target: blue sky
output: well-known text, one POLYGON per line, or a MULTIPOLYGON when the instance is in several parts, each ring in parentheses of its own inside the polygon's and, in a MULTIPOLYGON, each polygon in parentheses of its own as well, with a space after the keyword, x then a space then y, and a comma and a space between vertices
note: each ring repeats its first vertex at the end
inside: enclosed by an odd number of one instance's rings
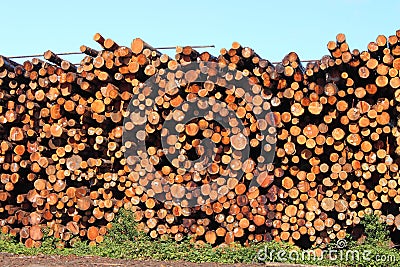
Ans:
MULTIPOLYGON (((121 45, 129 46, 133 38, 140 37, 153 46, 198 45, 214 44, 216 49, 206 49, 216 56, 221 48, 229 48, 233 41, 239 41, 242 45, 252 47, 262 57, 272 61, 279 61, 290 51, 296 51, 302 59, 318 59, 328 53, 326 46, 327 42, 335 39, 336 34, 342 32, 346 34, 350 48, 366 49, 368 42, 374 41, 379 34, 390 35, 395 34, 396 29, 400 29, 400 1, 365 1, 357 0, 319 1, 255 1, 251 0, 239 1, 232 0, 228 1, 209 0, 197 1, 124 1, 77 1, 73 0, 64 2, 48 1, 13 1, 1 6, 0 53, 6 56, 32 54, 40 54, 49 49, 55 52, 79 51, 80 45, 84 44, 94 48, 100 48, 92 39, 94 34, 99 31, 105 38, 111 38, 121 45)), ((79 63, 81 56, 76 57, 63 57, 79 63)))

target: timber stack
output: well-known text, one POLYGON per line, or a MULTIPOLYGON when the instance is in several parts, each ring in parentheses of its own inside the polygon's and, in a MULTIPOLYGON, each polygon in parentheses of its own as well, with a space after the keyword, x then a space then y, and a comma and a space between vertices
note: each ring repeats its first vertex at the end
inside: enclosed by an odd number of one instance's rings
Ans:
POLYGON ((378 36, 375 42, 369 43, 366 51, 350 50, 343 33, 327 44, 330 55, 304 66, 296 53, 291 52, 277 65, 262 58, 252 49, 233 42, 231 49, 222 49, 217 57, 205 51, 201 53, 190 47, 177 47, 175 59, 161 53, 138 37, 127 48, 96 33, 94 39, 100 46, 99 50, 82 45, 83 60, 76 66, 49 50, 44 53, 44 60, 35 59, 19 64, 4 56, 0 57, 0 224, 2 233, 16 236, 28 247, 40 246, 45 234, 60 238, 60 246, 68 246, 81 239, 89 240, 92 245, 102 242, 120 208, 131 210, 139 228, 154 238, 174 238, 177 242, 190 234, 197 243, 205 242, 214 245, 236 242, 247 244, 254 241, 284 241, 305 247, 323 244, 350 234, 357 238, 364 233, 360 221, 366 214, 375 213, 389 225, 394 238, 400 229, 400 118, 400 30, 390 37, 378 36), (224 116, 232 111, 236 116, 225 127, 206 115, 180 124, 188 109, 185 103, 198 98, 209 99, 201 105, 212 106, 214 112, 224 116), (216 155, 207 167, 197 172, 186 172, 188 159, 208 153, 202 139, 209 139, 216 155), (136 161, 124 153, 137 142, 145 142, 149 158, 136 161), (168 71, 167 80, 156 79, 161 89, 153 99, 144 84, 149 78, 168 71), (250 95, 238 87, 225 86, 233 79, 240 81, 244 76, 251 89, 250 95), (123 140, 124 131, 144 124, 144 131, 137 131, 133 140, 123 140), (226 75, 221 79, 212 79, 221 69, 238 71, 236 76, 226 75), (148 117, 133 116, 129 109, 131 105, 147 111, 148 117), (206 72, 181 67, 191 62, 201 62, 206 72), (179 135, 172 135, 162 127, 165 122, 172 123, 179 135), (275 154, 271 163, 263 155, 263 151, 275 154), (171 162, 166 162, 165 153, 178 156, 171 162), (200 190, 187 194, 187 188, 197 186, 200 190), (196 205, 192 206, 182 199, 196 199, 196 205), (195 82, 199 75, 207 76, 205 82, 195 82), (265 120, 257 121, 257 115, 266 113, 265 120), (161 138, 166 138, 167 148, 162 147, 161 138), (267 128, 269 135, 260 134, 267 128), (155 175, 147 172, 154 167, 155 175))

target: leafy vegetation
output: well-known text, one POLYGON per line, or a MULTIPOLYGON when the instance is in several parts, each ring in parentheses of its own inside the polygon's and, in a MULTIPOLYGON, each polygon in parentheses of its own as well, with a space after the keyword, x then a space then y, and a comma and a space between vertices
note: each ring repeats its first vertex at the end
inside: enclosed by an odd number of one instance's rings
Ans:
POLYGON ((334 242, 324 249, 317 249, 319 254, 309 254, 311 250, 303 250, 290 244, 279 242, 269 242, 254 244, 248 247, 237 244, 227 247, 218 247, 214 248, 209 245, 196 245, 187 238, 179 243, 171 239, 163 240, 153 240, 143 232, 137 230, 131 212, 125 210, 121 210, 115 221, 114 226, 101 244, 97 246, 89 246, 87 242, 79 241, 75 242, 72 248, 58 249, 60 241, 52 237, 45 237, 40 248, 27 248, 12 236, 0 235, 0 251, 28 255, 46 254, 51 255, 91 255, 118 258, 169 260, 174 261, 183 260, 193 262, 246 263, 265 262, 271 261, 278 262, 336 266, 400 266, 400 251, 389 247, 389 233, 385 225, 379 221, 377 217, 372 215, 366 216, 362 223, 365 227, 366 239, 361 245, 347 237, 344 248, 338 248, 334 242))
POLYGON ((387 225, 380 221, 378 217, 372 214, 366 214, 363 219, 362 224, 364 227, 367 238, 368 243, 378 244, 379 245, 387 244, 389 240, 389 237, 390 233, 387 227, 387 225))

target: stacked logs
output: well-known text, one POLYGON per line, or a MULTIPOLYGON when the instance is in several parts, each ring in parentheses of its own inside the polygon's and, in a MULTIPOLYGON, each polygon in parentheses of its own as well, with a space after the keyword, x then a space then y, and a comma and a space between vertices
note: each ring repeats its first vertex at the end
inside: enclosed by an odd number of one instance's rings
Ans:
POLYGON ((296 53, 291 52, 277 65, 263 59, 254 51, 235 42, 230 49, 221 49, 219 56, 199 52, 190 47, 177 47, 175 59, 163 54, 139 38, 133 40, 129 48, 97 34, 93 37, 102 50, 81 46, 81 52, 85 55, 78 67, 49 50, 43 54, 46 61, 35 59, 19 64, 5 57, 0 57, 0 225, 2 233, 17 236, 27 247, 40 246, 44 233, 60 239, 59 246, 72 245, 77 239, 88 239, 91 244, 101 243, 120 207, 131 210, 139 227, 154 238, 172 237, 178 241, 191 234, 198 242, 213 244, 273 240, 290 242, 304 247, 328 243, 349 233, 358 238, 362 234, 361 219, 367 213, 377 213, 390 227, 394 234, 400 229, 400 189, 399 185, 400 125, 400 30, 394 36, 380 36, 368 45, 367 51, 350 50, 343 33, 327 44, 330 55, 304 66, 296 53), (185 122, 189 102, 198 104, 199 109, 211 107, 213 115, 201 116, 185 122), (141 142, 147 146, 134 156, 127 152, 141 142), (149 90, 145 82, 154 76, 158 90, 149 90), (197 70, 186 66, 191 62, 201 62, 197 70), (191 161, 204 156, 209 158, 195 165, 191 161), (166 128, 165 124, 174 125, 175 134, 166 128), (133 138, 125 138, 128 131, 135 134, 133 138), (234 81, 240 83, 236 88, 228 85, 234 81))

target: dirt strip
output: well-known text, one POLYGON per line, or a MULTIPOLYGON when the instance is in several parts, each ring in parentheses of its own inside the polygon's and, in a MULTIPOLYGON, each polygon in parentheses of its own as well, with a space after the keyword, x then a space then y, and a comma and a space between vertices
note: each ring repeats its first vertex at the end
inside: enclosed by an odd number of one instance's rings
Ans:
POLYGON ((87 256, 88 257, 74 256, 73 255, 67 256, 53 256, 49 255, 29 256, 5 253, 0 253, 0 266, 5 267, 12 267, 16 266, 21 267, 79 267, 99 267, 103 266, 105 267, 109 266, 116 267, 188 267, 257 267, 265 266, 272 267, 314 267, 309 265, 297 265, 276 263, 254 264, 228 264, 206 263, 174 262, 165 262, 149 260, 140 261, 136 260, 112 259, 108 258, 87 256))

